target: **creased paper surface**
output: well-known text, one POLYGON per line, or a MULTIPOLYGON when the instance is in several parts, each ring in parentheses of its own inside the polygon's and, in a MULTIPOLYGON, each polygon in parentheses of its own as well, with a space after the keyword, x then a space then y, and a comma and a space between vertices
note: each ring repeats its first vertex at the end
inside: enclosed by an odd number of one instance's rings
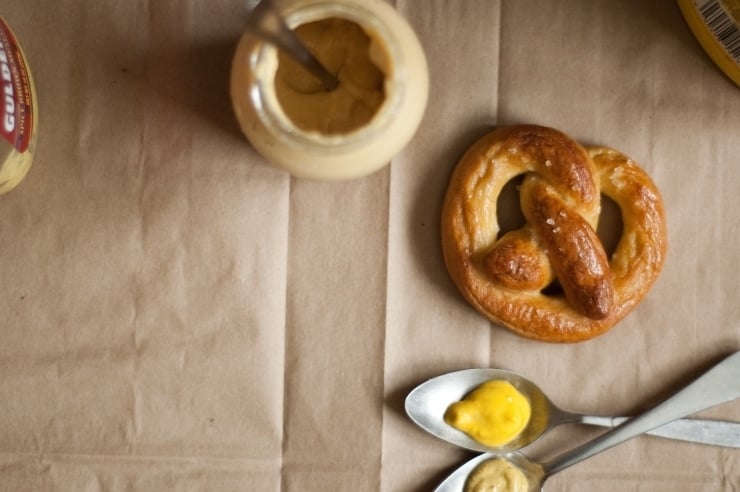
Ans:
MULTIPOLYGON (((674 2, 427 0, 397 0, 394 5, 416 30, 428 57, 431 81, 429 106, 417 135, 390 166, 368 177, 340 184, 297 180, 266 165, 239 132, 228 101, 228 70, 241 27, 242 2, 1 1, 0 10, 23 46, 36 81, 41 113, 37 156, 28 176, 15 191, 0 197, 0 280, 4 290, 0 307, 0 490, 428 491, 470 455, 419 431, 403 413, 403 399, 414 386, 443 372, 470 367, 501 367, 528 375, 561 407, 577 412, 610 415, 635 413, 652 405, 722 356, 740 348, 738 277, 740 214, 740 92, 700 50, 674 2), (662 191, 668 219, 669 251, 663 273, 643 303, 609 333, 582 345, 551 345, 525 340, 487 322, 462 300, 446 273, 439 243, 439 214, 447 180, 465 148, 495 125, 527 122, 554 126, 585 143, 616 147, 643 165, 662 191)), ((552 477, 547 491, 731 491, 740 488, 740 451, 640 437, 552 477)), ((552 431, 530 454, 546 458, 600 432, 571 425, 552 431)), ((740 422, 740 405, 730 402, 701 415, 740 422)))

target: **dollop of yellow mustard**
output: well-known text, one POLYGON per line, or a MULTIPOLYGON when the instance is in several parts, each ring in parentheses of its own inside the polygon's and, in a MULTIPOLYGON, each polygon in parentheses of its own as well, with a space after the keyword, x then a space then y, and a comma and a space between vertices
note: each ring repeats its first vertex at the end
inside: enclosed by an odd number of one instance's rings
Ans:
POLYGON ((487 446, 496 447, 502 446, 510 442, 520 434, 528 424, 531 413, 531 409, 528 399, 509 382, 502 380, 491 380, 477 387, 462 400, 454 403, 447 408, 444 417, 445 422, 469 435, 474 440, 487 446))

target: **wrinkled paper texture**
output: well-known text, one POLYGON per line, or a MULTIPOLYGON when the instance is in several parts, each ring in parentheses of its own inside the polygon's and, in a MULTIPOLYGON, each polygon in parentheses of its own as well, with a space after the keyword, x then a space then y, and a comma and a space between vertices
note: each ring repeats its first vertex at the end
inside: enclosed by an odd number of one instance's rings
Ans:
MULTIPOLYGON (((69 0, 0 0, 0 12, 17 34, 36 79, 41 113, 37 156, 29 174, 17 189, 0 198, 0 320, 0 491, 428 491, 470 455, 421 432, 404 414, 403 399, 415 385, 444 372, 471 367, 506 367, 531 377, 564 409, 593 414, 628 414, 649 407, 727 353, 740 349, 738 277, 740 216, 740 91, 714 66, 695 41, 673 1, 397 0, 395 6, 417 32, 429 59, 431 96, 419 133, 388 167, 366 178, 339 184, 297 180, 267 165, 240 134, 228 100, 228 74, 233 50, 241 31, 242 2, 69 0), (584 143, 615 146, 643 165, 664 194, 670 238, 665 270, 644 302, 611 332, 584 344, 552 345, 525 340, 487 322, 462 300, 443 267, 439 237, 439 212, 447 181, 463 150, 494 126, 526 122, 554 126, 584 143)), ((642 436, 556 475, 548 482, 547 491, 731 491, 740 489, 740 452, 642 436)), ((550 433, 530 454, 546 458, 601 431, 566 425, 550 433)), ((740 405, 729 402, 702 415, 740 421, 740 405)))

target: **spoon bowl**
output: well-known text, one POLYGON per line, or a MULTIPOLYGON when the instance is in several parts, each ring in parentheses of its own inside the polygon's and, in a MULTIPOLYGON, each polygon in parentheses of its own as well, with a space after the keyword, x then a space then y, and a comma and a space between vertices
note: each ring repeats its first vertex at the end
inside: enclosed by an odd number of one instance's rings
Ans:
POLYGON ((528 379, 514 372, 500 369, 468 369, 442 375, 426 382, 415 388, 405 399, 405 409, 409 417, 419 426, 441 439, 461 447, 477 452, 507 451, 519 449, 533 443, 550 428, 554 418, 556 422, 561 423, 566 413, 555 407, 539 387, 528 379), (531 417, 526 427, 509 443, 495 448, 487 446, 476 441, 444 421, 444 414, 449 405, 462 399, 476 387, 489 380, 504 380, 510 383, 528 399, 531 409, 531 417))
POLYGON ((518 468, 522 471, 527 480, 528 486, 527 492, 540 492, 545 478, 545 471, 541 464, 535 463, 522 453, 516 451, 507 453, 487 453, 481 454, 469 460, 459 467, 450 475, 436 488, 434 492, 462 492, 469 475, 481 464, 491 459, 502 458, 518 468))

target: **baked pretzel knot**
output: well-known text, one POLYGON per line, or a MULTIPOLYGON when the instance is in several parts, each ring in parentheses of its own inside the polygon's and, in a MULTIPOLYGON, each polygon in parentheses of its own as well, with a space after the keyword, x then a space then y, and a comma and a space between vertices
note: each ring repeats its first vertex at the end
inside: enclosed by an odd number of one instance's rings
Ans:
POLYGON ((445 262, 452 278, 466 299, 485 316, 525 337, 552 342, 571 342, 587 340, 605 332, 630 312, 643 298, 661 270, 666 250, 666 232, 663 205, 658 190, 647 174, 630 159, 616 150, 600 147, 586 149, 559 131, 539 126, 516 126, 497 129, 479 140, 465 153, 453 173, 446 196, 442 216, 442 243, 445 262), (502 234, 497 219, 497 200, 504 186, 512 179, 524 174, 520 190, 521 207, 526 223, 522 228, 502 234), (616 202, 622 213, 622 235, 610 260, 595 232, 600 213, 602 193, 616 202), (544 294, 544 290, 557 280, 564 294, 544 294))

